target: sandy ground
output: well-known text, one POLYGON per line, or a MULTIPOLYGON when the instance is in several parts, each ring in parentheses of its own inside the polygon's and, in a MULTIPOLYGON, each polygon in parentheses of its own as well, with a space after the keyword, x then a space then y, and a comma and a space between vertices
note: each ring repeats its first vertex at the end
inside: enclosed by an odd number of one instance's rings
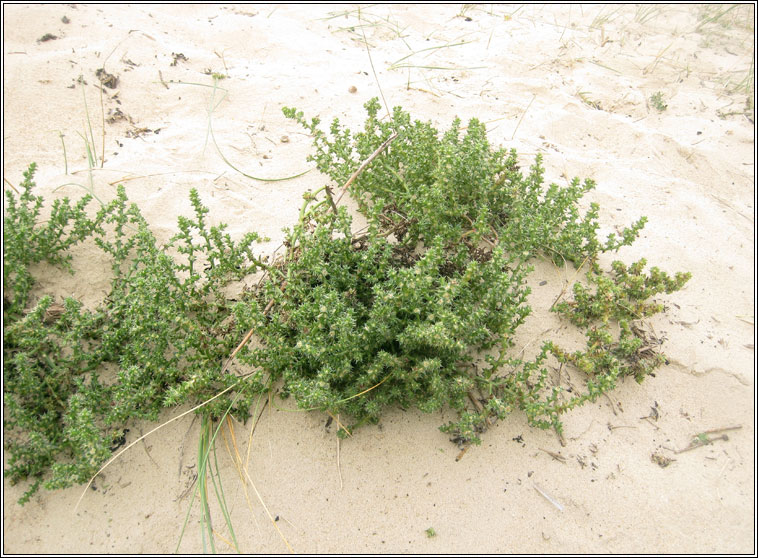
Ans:
MULTIPOLYGON (((574 176, 595 178, 599 186, 587 199, 599 202, 604 233, 646 214, 650 220, 637 243, 616 256, 630 263, 643 255, 669 273, 688 269, 694 276, 684 290, 665 298, 668 312, 653 321, 671 363, 642 385, 627 381, 612 394, 565 417, 565 448, 553 433, 532 429, 518 412, 495 426, 458 462, 458 450, 437 427, 450 417, 394 410, 377 427, 365 427, 339 446, 324 416, 267 408, 252 439, 250 475, 277 525, 273 526, 252 490, 250 507, 223 445, 219 454, 237 538, 244 553, 287 553, 276 527, 298 553, 755 553, 754 205, 753 6, 746 5, 710 22, 725 6, 543 6, 379 5, 356 12, 353 6, 193 5, 189 6, 3 5, 3 177, 16 185, 29 162, 38 162, 38 190, 49 197, 80 194, 87 180, 83 130, 87 104, 104 167, 94 172, 95 191, 106 200, 122 182, 162 241, 176 231, 176 215, 189 214, 188 189, 198 188, 214 222, 227 222, 234 236, 253 229, 272 238, 264 251, 280 244, 283 228, 295 222, 303 191, 324 183, 316 171, 286 182, 255 182, 232 169, 220 155, 248 175, 277 178, 306 170, 311 138, 280 113, 283 105, 357 126, 364 120, 363 103, 382 91, 388 103, 446 130, 455 115, 486 121, 493 144, 517 148, 526 164, 543 152, 548 180, 562 183, 574 176), (698 432, 741 425, 709 446, 677 454, 698 432), (101 97, 95 70, 103 67, 119 81, 101 97), (212 124, 219 150, 207 141, 208 107, 214 105, 212 124), (668 108, 659 112, 649 101, 659 91, 668 108), (211 72, 227 75, 213 95, 211 72), (655 455, 675 460, 666 468, 655 462, 655 455), (538 492, 537 486, 560 505, 560 510, 538 492)), ((3 551, 9 553, 174 552, 191 499, 184 494, 193 476, 198 423, 187 417, 146 438, 105 471, 74 512, 82 487, 38 494, 23 508, 16 504, 22 488, 3 485, 3 551)), ((544 311, 574 273, 544 265, 532 275, 534 315, 520 333, 517 349, 561 333, 557 319, 544 311)), ((78 253, 78 279, 54 274, 43 286, 95 305, 108 289, 108 267, 78 253)), ((186 553, 202 551, 196 504, 178 549, 186 553)), ((152 426, 138 423, 131 428, 129 441, 152 426)), ((242 426, 236 434, 244 452, 248 435, 242 426)), ((217 531, 229 538, 220 516, 216 516, 217 531)))

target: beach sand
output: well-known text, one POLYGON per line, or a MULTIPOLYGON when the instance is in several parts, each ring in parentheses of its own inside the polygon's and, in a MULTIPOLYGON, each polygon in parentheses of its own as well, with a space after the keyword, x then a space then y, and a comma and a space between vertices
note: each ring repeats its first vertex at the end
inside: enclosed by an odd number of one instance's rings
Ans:
MULTIPOLYGON (((438 428, 450 414, 391 409, 377 426, 364 427, 339 444, 324 414, 292 412, 293 402, 275 399, 264 411, 251 441, 248 498, 222 442, 217 453, 239 549, 250 553, 332 553, 755 553, 755 260, 754 73, 754 6, 746 4, 716 19, 725 6, 552 5, 548 6, 377 5, 357 11, 352 5, 7 5, 3 5, 3 186, 17 185, 30 161, 38 163, 37 190, 47 198, 81 195, 88 183, 83 135, 87 112, 104 166, 93 171, 95 192, 106 201, 122 183, 162 243, 177 231, 176 216, 190 214, 189 189, 197 188, 214 224, 225 221, 235 239, 252 229, 271 238, 260 251, 273 251, 283 240, 282 228, 295 224, 304 192, 326 183, 315 170, 291 181, 271 182, 250 179, 290 176, 310 169, 311 137, 280 111, 286 105, 328 122, 336 117, 355 129, 365 120, 364 102, 376 95, 445 131, 455 117, 486 121, 492 144, 516 148, 526 166, 542 152, 547 181, 565 185, 573 176, 594 178, 598 186, 585 200, 598 202, 603 235, 646 215, 649 221, 636 244, 608 257, 630 263, 642 257, 667 272, 690 271, 693 277, 682 291, 661 298, 668 310, 651 320, 670 362, 641 384, 626 380, 613 393, 564 416, 565 447, 553 432, 530 428, 519 411, 495 425, 457 461, 459 450, 438 428), (680 453, 699 432, 738 426, 710 445, 680 453), (102 67, 117 80, 101 94, 96 71, 102 67), (657 93, 666 108, 660 111, 650 100, 657 93), (227 76, 213 89, 213 72, 227 76)), ((74 510, 84 487, 38 493, 23 507, 16 504, 25 487, 3 484, 3 549, 7 553, 155 553, 203 551, 196 502, 182 536, 196 461, 198 422, 189 415, 145 438, 104 471, 74 510)), ((540 263, 531 278, 533 315, 518 333, 516 352, 567 331, 547 309, 576 272, 540 263)), ((109 265, 92 259, 94 252, 76 254, 74 278, 62 273, 44 278, 42 288, 96 306, 109 286, 109 265)), ((228 552, 229 531, 215 509, 216 548, 228 552)), ((248 451, 249 426, 238 425, 240 452, 248 451)), ((155 425, 139 422, 130 427, 129 442, 155 425)), ((165 411, 163 421, 185 409, 165 411)))

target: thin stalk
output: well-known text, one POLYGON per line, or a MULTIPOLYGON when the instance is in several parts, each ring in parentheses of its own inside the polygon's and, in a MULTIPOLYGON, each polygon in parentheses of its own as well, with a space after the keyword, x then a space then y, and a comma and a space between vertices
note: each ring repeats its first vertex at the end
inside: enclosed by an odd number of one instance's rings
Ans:
MULTIPOLYGON (((211 471, 211 478, 218 503, 232 539, 235 548, 239 553, 239 548, 233 527, 225 497, 218 464, 215 440, 215 435, 212 447, 213 455, 213 464, 215 468, 215 474, 211 471), (217 483, 215 479, 216 475, 219 478, 217 483)), ((217 432, 221 429, 223 421, 222 417, 217 432)), ((225 417, 228 418, 228 413, 225 417)))
POLYGON ((201 509, 201 533, 203 548, 203 552, 207 554, 207 545, 210 544, 211 551, 215 554, 215 545, 213 535, 212 521, 207 498, 207 467, 208 465, 207 456, 210 451, 209 436, 209 430, 211 426, 208 418, 204 416, 202 420, 201 433, 198 449, 198 485, 201 509), (206 531, 209 539, 206 543, 206 531))
POLYGON ((103 168, 104 164, 106 135, 105 118, 103 96, 103 85, 102 80, 99 87, 100 91, 100 102, 101 110, 102 132, 102 143, 101 160, 100 167, 103 168))
POLYGON ((59 135, 62 144, 64 159, 64 172, 67 176, 68 174, 67 155, 63 132, 58 131, 59 135))
POLYGON ((530 101, 525 110, 522 114, 512 135, 511 140, 512 142, 515 137, 517 131, 523 119, 531 106, 531 105, 536 98, 536 94, 535 93, 533 97, 530 101))
MULTIPOLYGON (((385 97, 374 66, 369 46, 366 37, 365 32, 362 27, 361 30, 365 46, 366 46, 367 53, 374 77, 388 115, 392 114, 390 110, 387 102, 385 97)), ((361 22, 361 9, 359 6, 358 11, 358 18, 361 22)))
POLYGON ((433 66, 421 65, 405 64, 401 64, 396 66, 391 67, 390 69, 396 69, 411 68, 433 70, 440 70, 453 71, 468 70, 485 69, 486 66, 469 67, 445 66, 433 66))
MULTIPOLYGON (((89 133, 89 138, 84 140, 87 146, 88 157, 90 161, 90 165, 93 169, 97 164, 96 156, 90 148, 90 144, 94 149, 95 143, 94 136, 93 132, 85 94, 84 88, 82 88, 82 92, 88 129, 89 133)), ((85 130, 85 136, 87 131, 87 127, 85 130)))
MULTIPOLYGON (((207 530, 212 550, 215 554, 215 545, 209 505, 207 498, 207 480, 206 475, 210 468, 208 459, 211 449, 215 449, 215 441, 223 422, 223 417, 218 426, 213 432, 210 418, 203 416, 198 447, 198 478, 194 494, 186 515, 177 545, 177 552, 185 531, 191 508, 195 498, 199 495, 201 510, 201 532, 204 553, 206 551, 207 545, 205 537, 207 530)), ((225 510, 225 500, 221 499, 219 503, 232 536, 236 543, 230 517, 225 510)), ((218 397, 236 386, 237 382, 201 405, 190 410, 190 412, 218 397)), ((241 394, 237 394, 230 403, 222 417, 227 416, 241 394)), ((211 481, 216 485, 211 472, 211 481)))
POLYGON ((214 78, 213 89, 208 108, 208 124, 206 132, 206 143, 209 135, 212 140, 217 152, 223 161, 231 168, 247 178, 258 181, 265 182, 273 182, 289 180, 302 176, 313 169, 309 169, 298 174, 280 178, 265 178, 253 176, 246 173, 231 163, 222 152, 216 140, 212 125, 212 115, 215 110, 226 97, 227 91, 222 89, 225 95, 214 105, 216 91, 217 89, 218 78, 214 78))
MULTIPOLYGON (((437 50, 445 48, 450 48, 467 44, 468 44, 474 41, 460 41, 462 42, 448 44, 429 47, 413 52, 405 56, 400 58, 390 65, 389 69, 394 69, 402 66, 398 66, 399 63, 417 54, 433 50, 437 50)), ((407 67, 406 65, 401 67, 407 67)))

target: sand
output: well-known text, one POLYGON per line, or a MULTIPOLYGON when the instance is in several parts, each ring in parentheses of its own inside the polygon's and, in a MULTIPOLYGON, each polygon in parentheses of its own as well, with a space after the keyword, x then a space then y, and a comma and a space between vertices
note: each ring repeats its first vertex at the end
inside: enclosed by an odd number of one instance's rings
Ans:
MULTIPOLYGON (((290 105, 329 122, 335 117, 356 128, 364 119, 363 103, 382 92, 387 102, 445 130, 455 116, 486 121, 492 144, 516 148, 526 165, 542 152, 548 180, 563 184, 574 176, 594 178, 599 186, 586 199, 599 203, 604 234, 645 215, 650 219, 636 244, 611 257, 631 262, 642 256, 667 272, 692 271, 692 279, 682 291, 662 298, 668 311, 652 320, 670 362, 641 385, 628 380, 610 395, 565 416, 565 447, 552 432, 532 429, 520 412, 493 426, 458 462, 458 448, 438 429, 450 416, 392 409, 378 426, 364 427, 338 446, 334 430, 319 413, 293 413, 290 401, 267 407, 252 439, 249 474, 274 523, 250 488, 250 504, 223 445, 219 449, 222 476, 240 550, 249 553, 287 553, 321 553, 755 553, 754 203, 753 6, 748 4, 712 20, 725 6, 543 6, 379 5, 356 12, 353 6, 180 5, 7 5, 3 5, 3 183, 17 185, 31 160, 40 165, 36 181, 45 197, 79 196, 87 182, 83 129, 87 106, 104 167, 93 172, 95 193, 108 200, 122 182, 162 242, 176 232, 176 216, 189 213, 188 190, 197 187, 214 223, 226 222, 235 238, 252 229, 271 238, 260 250, 273 250, 296 219, 303 192, 325 183, 315 170, 289 182, 262 182, 243 176, 282 177, 309 170, 310 137, 280 111, 290 105), (699 432, 734 426, 725 439, 679 454, 699 432), (95 71, 103 67, 119 80, 101 96, 95 71), (649 100, 657 92, 667 107, 659 111, 649 100), (207 135, 210 105, 216 147, 207 135), (213 72, 229 76, 213 91, 213 72)), ((74 510, 83 488, 38 493, 24 508, 15 504, 24 487, 3 484, 3 551, 9 553, 154 553, 203 551, 196 503, 180 543, 195 463, 198 424, 189 414, 138 443, 105 471, 74 510)), ((517 350, 566 331, 546 309, 575 272, 541 264, 532 276, 534 314, 518 334, 517 350)), ((76 278, 53 273, 42 286, 94 306, 108 291, 108 266, 91 258, 93 253, 76 254, 76 278)), ((227 552, 228 531, 217 513, 218 548, 227 552)), ((142 422, 131 426, 129 442, 154 426, 142 422)), ((240 424, 237 437, 246 452, 248 431, 240 424)))

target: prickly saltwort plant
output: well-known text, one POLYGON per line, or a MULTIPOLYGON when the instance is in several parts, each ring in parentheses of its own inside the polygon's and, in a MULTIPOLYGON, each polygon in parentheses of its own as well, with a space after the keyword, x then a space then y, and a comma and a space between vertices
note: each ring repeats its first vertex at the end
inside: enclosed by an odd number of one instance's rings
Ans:
MULTIPOLYGON (((54 203, 51 218, 44 223, 38 221, 43 198, 32 195, 34 164, 27 170, 19 199, 8 191, 4 230, 4 364, 5 444, 9 457, 5 474, 14 483, 29 477, 33 482, 22 498, 24 502, 42 485, 52 489, 86 481, 110 455, 127 422, 139 418, 156 419, 162 406, 204 401, 227 387, 235 386, 236 403, 232 410, 241 418, 247 417, 253 394, 265 388, 258 382, 238 382, 236 375, 222 373, 222 364, 242 335, 232 320, 232 303, 222 296, 222 287, 230 281, 241 278, 264 265, 252 255, 251 246, 259 237, 252 232, 236 243, 224 230, 224 226, 208 227, 203 217, 207 212, 195 190, 189 193, 196 217, 180 219, 178 233, 166 247, 160 247, 135 205, 129 205, 122 186, 114 200, 101 208, 93 219, 87 216, 88 195, 72 206, 67 199, 54 203), (43 262, 71 267, 70 247, 89 238, 111 259, 113 274, 111 290, 103 304, 93 310, 85 310, 79 302, 69 298, 59 305, 47 293, 33 302, 33 264, 43 262)), ((213 418, 223 415, 231 399, 220 398, 201 410, 213 418)))
MULTIPOLYGON (((598 255, 632 244, 647 220, 643 216, 620 234, 597 238, 599 207, 593 202, 582 216, 577 202, 596 185, 590 180, 573 179, 567 187, 545 184, 540 155, 526 174, 521 172, 515 151, 493 150, 488 143, 484 124, 473 118, 464 131, 458 118, 442 135, 428 123, 413 120, 399 107, 385 120, 378 119, 379 101, 374 98, 365 105, 368 114, 363 131, 353 133, 334 119, 328 133, 320 129, 318 119, 306 120, 302 112, 285 107, 284 113, 313 133, 316 166, 339 186, 352 179, 350 192, 375 228, 393 233, 392 252, 397 255, 389 276, 403 278, 410 267, 417 276, 412 297, 392 299, 401 303, 399 328, 390 331, 382 320, 383 343, 375 348, 368 341, 375 330, 371 310, 366 319, 351 321, 349 331, 360 339, 351 354, 362 354, 359 361, 344 362, 338 375, 317 358, 308 361, 306 393, 317 385, 321 399, 304 399, 300 383, 293 388, 303 405, 361 416, 376 420, 380 407, 393 401, 431 411, 448 404, 460 412, 460 420, 442 427, 461 442, 476 441, 490 417, 502 418, 515 407, 524 410, 533 426, 561 428, 560 414, 614 387, 617 377, 632 374, 639 380, 664 361, 638 324, 629 324, 663 309, 644 300, 660 292, 672 292, 682 287, 690 275, 678 273, 673 280, 655 268, 649 281, 640 280, 637 263, 627 273, 622 264, 614 263, 616 278, 612 295, 585 296, 580 284, 575 289, 574 322, 586 328, 599 313, 620 321, 620 338, 614 341, 607 327, 587 329, 588 352, 569 355, 552 342, 546 342, 533 362, 507 357, 513 333, 530 312, 524 282, 531 258, 548 257, 558 263, 589 264, 588 278, 603 285, 609 280, 599 267, 598 255), (587 392, 565 399, 562 387, 547 388, 547 358, 574 364, 587 375, 587 392), (374 362, 364 351, 391 363, 356 385, 349 381, 365 362, 374 362), (499 346, 499 355, 484 354, 489 367, 476 369, 471 356, 499 346), (451 300, 451 313, 439 309, 440 294, 458 285, 451 300), (370 165, 361 169, 361 163, 387 142, 387 149, 370 165), (407 342, 411 331, 424 331, 424 346, 407 342), (490 327, 482 332, 466 319, 473 316, 490 327), (413 360, 410 349, 422 349, 424 361, 413 360), (374 385, 357 403, 348 394, 362 393, 374 385), (625 314, 621 300, 635 302, 625 314), (476 405, 469 411, 466 396, 476 405)), ((314 328, 293 322, 289 313, 275 343, 259 350, 258 360, 275 346, 290 345, 295 349, 287 361, 298 361, 303 346, 323 351, 328 339, 307 342, 314 328)), ((385 297, 363 298, 365 306, 385 308, 385 297)), ((286 297, 295 297, 299 308, 312 302, 288 287, 286 297)), ((346 299, 346 294, 330 290, 329 308, 346 299)), ((326 257, 322 275, 329 278, 334 269, 326 257)), ((392 297, 404 287, 391 281, 392 297)), ((262 332, 271 325, 271 321, 259 322, 262 332)), ((311 286, 322 290, 324 284, 312 281, 311 286)), ((566 302, 556 310, 566 314, 566 302)), ((340 234, 350 240, 347 228, 340 234)))
POLYGON ((644 260, 628 266, 615 261, 610 275, 599 268, 598 255, 633 243, 645 223, 645 217, 604 240, 597 238, 599 207, 594 203, 582 214, 578 203, 595 183, 573 179, 566 188, 546 184, 539 156, 525 175, 514 151, 492 150, 483 124, 473 118, 464 130, 457 119, 444 134, 396 107, 389 119, 378 119, 379 103, 375 98, 368 103, 364 130, 354 133, 334 121, 327 134, 293 108, 283 111, 313 133, 316 166, 339 187, 347 183, 369 225, 365 232, 354 233, 350 214, 336 204, 330 186, 306 194, 298 222, 287 231, 287 255, 270 264, 253 255, 254 231, 235 243, 221 226, 210 227, 197 191, 189 193, 195 216, 179 218, 178 232, 166 246, 159 246, 135 205, 129 205, 123 189, 91 219, 87 215, 88 196, 73 205, 66 199, 56 203, 46 224, 38 221, 43 199, 32 195, 34 166, 26 173, 19 199, 7 193, 4 277, 5 437, 11 482, 32 478, 25 500, 42 485, 55 488, 86 480, 112 452, 130 419, 157 418, 160 407, 205 401, 230 386, 234 392, 201 408, 211 418, 221 417, 234 400, 233 412, 244 420, 254 396, 278 386, 282 395, 294 397, 299 407, 341 415, 339 435, 365 422, 377 422, 386 406, 416 407, 428 412, 448 407, 458 412, 458 420, 441 426, 458 443, 478 442, 488 424, 520 408, 534 427, 561 429, 560 415, 614 387, 618 378, 631 375, 640 381, 666 360, 643 320, 664 309, 650 297, 679 290, 690 277, 679 272, 673 279, 656 268, 643 275, 644 260), (574 285, 574 300, 559 303, 554 309, 586 332, 587 350, 570 353, 549 340, 531 361, 511 356, 514 333, 531 312, 526 281, 534 257, 588 267, 586 285, 574 285), (68 298, 62 305, 43 295, 35 303, 33 264, 70 265, 70 248, 90 237, 111 262, 114 275, 107 300, 93 311, 68 298), (586 376, 585 390, 570 393, 551 383, 552 362, 574 367, 586 376), (255 368, 243 379, 226 372, 224 362, 251 331, 258 341, 243 348, 238 357, 255 368), (262 271, 260 284, 235 301, 225 299, 225 284, 262 271))

